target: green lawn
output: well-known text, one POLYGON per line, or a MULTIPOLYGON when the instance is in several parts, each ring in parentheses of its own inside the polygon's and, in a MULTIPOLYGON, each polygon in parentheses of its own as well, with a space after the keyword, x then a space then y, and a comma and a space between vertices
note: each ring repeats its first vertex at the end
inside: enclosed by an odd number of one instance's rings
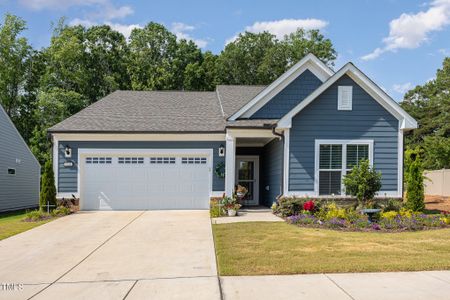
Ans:
POLYGON ((18 212, 2 213, 0 215, 0 240, 4 239, 17 234, 28 230, 46 223, 54 219, 51 219, 34 222, 23 222, 22 219, 24 219, 26 215, 26 211, 16 211, 18 212))
POLYGON ((280 222, 250 222, 241 223, 213 225, 213 229, 220 275, 247 275, 352 272, 410 271, 417 270, 450 270, 450 229, 431 230, 427 231, 394 233, 362 232, 342 232, 333 230, 302 228, 280 222))

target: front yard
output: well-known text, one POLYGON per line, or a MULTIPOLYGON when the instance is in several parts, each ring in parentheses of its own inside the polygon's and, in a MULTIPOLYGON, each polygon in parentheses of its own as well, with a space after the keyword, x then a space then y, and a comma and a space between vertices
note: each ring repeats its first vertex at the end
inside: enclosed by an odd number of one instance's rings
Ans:
POLYGON ((213 229, 220 275, 251 275, 274 274, 326 273, 341 272, 366 272, 432 270, 450 270, 450 229, 428 230, 413 232, 387 233, 375 232, 346 232, 326 229, 304 228, 280 222, 252 222, 250 223, 240 223, 213 225, 213 229))
POLYGON ((2 213, 0 215, 0 240, 2 240, 9 237, 31 229, 46 223, 53 219, 49 219, 37 221, 22 221, 27 216, 26 211, 18 211, 14 212, 2 213))

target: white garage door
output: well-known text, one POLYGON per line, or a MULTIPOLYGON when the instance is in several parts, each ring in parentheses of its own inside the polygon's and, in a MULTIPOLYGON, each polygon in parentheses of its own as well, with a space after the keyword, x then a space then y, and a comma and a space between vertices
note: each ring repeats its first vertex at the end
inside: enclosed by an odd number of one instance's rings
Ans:
POLYGON ((80 175, 81 185, 80 205, 82 210, 130 210, 153 209, 208 209, 209 201, 211 186, 210 156, 206 155, 187 154, 141 155, 136 154, 124 155, 108 155, 107 152, 100 155, 84 155, 80 157, 82 168, 80 175))

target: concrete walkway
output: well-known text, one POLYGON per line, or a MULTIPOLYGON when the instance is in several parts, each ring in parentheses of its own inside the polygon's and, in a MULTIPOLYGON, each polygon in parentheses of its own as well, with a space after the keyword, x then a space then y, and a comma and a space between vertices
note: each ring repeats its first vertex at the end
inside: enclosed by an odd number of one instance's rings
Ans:
POLYGON ((248 208, 239 210, 238 215, 234 217, 226 217, 212 218, 212 223, 215 224, 238 223, 239 222, 283 222, 284 220, 278 217, 273 214, 271 209, 267 208, 259 207, 257 208, 248 208))
POLYGON ((132 212, 82 212, 56 220, 10 238, 0 241, 0 284, 23 284, 12 291, 5 291, 0 285, 0 299, 144 299, 166 299, 170 298, 189 299, 220 299, 220 293, 211 227, 208 211, 134 211, 132 212))
POLYGON ((428 272, 411 272, 377 273, 326 274, 272 276, 253 276, 221 277, 221 283, 224 299, 238 300, 243 299, 303 299, 310 300, 320 299, 347 300, 351 299, 362 300, 419 300, 423 299, 432 300, 450 299, 450 271, 432 271, 428 272))

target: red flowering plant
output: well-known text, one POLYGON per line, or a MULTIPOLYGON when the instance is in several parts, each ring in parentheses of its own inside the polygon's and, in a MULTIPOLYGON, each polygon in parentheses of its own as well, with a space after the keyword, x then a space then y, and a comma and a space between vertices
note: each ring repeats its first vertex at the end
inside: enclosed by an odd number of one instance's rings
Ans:
POLYGON ((315 208, 315 204, 313 200, 310 200, 306 202, 303 205, 303 210, 306 211, 310 212, 311 213, 313 212, 315 208))

